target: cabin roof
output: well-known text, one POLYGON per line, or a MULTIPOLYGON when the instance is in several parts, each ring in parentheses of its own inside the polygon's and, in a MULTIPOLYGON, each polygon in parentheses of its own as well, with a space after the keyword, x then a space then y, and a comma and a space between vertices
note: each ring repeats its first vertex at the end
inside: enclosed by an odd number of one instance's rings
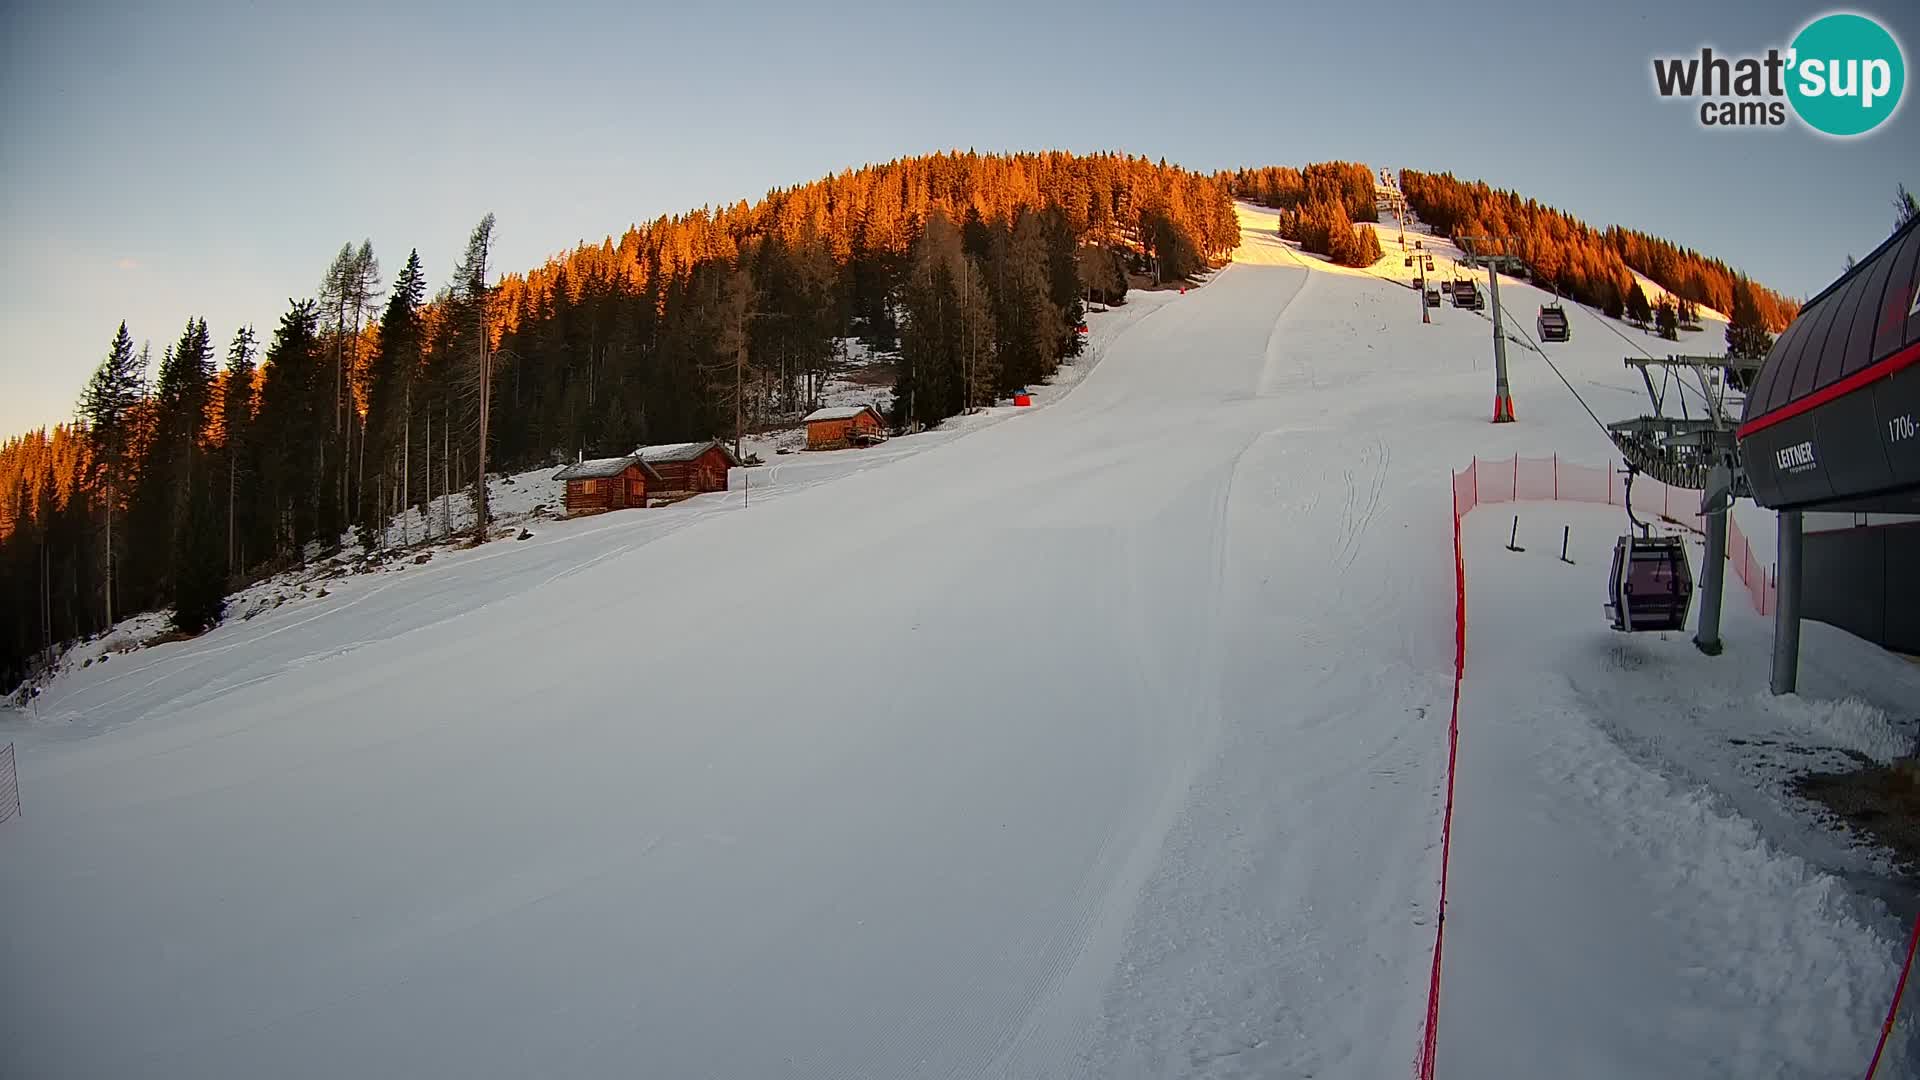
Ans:
POLYGON ((859 405, 823 408, 818 409, 806 416, 803 422, 808 423, 823 421, 850 420, 863 413, 872 413, 877 421, 881 419, 877 411, 870 405, 859 405))
POLYGON ((1840 395, 1829 388, 1920 344, 1920 311, 1911 304, 1920 276, 1920 218, 1897 231, 1850 270, 1802 306, 1796 318, 1775 341, 1747 396, 1743 427, 1810 398, 1825 401, 1840 395))
POLYGON ((729 448, 715 440, 707 440, 668 444, 659 444, 640 447, 635 454, 649 464, 678 464, 694 461, 710 449, 719 449, 730 464, 738 465, 738 461, 729 448))
POLYGON ((638 454, 623 456, 585 460, 566 466, 553 475, 553 480, 597 479, 618 476, 637 463, 642 469, 643 473, 654 479, 659 479, 658 475, 638 454))

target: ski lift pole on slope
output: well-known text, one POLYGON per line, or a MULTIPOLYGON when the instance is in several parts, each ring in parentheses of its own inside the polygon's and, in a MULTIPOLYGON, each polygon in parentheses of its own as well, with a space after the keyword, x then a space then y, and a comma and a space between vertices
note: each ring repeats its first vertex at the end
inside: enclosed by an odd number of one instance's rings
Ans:
POLYGON ((1498 283, 1498 267, 1502 259, 1489 257, 1498 249, 1503 252, 1518 244, 1516 238, 1468 236, 1459 240, 1476 262, 1484 259, 1487 265, 1494 351, 1496 385, 1492 423, 1512 423, 1515 418, 1506 360, 1505 339, 1498 283))

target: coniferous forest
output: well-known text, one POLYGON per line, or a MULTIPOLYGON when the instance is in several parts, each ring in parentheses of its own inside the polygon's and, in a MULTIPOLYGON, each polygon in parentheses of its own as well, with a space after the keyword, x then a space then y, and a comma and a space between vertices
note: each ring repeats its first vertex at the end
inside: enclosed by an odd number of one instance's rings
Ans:
MULTIPOLYGON (((216 331, 194 316, 155 349, 126 325, 103 329, 103 358, 79 395, 73 420, 0 443, 0 690, 14 686, 53 648, 139 611, 170 610, 176 631, 192 635, 219 621, 230 590, 350 544, 378 548, 393 514, 469 498, 476 536, 486 528, 484 475, 679 440, 733 437, 808 411, 852 338, 893 359, 895 430, 918 430, 1046 379, 1079 349, 1083 305, 1123 303, 1128 289, 1178 283, 1221 262, 1240 242, 1235 197, 1279 210, 1281 234, 1344 265, 1368 266, 1382 254, 1369 222, 1378 220, 1371 170, 1348 161, 1201 174, 1133 155, 964 153, 905 158, 770 192, 764 199, 658 219, 521 272, 498 274, 491 264, 492 216, 477 224, 459 261, 442 279, 410 252, 385 271, 370 242, 346 243, 319 276, 318 287, 263 326, 216 331)), ((1619 226, 1598 231, 1559 211, 1481 183, 1407 170, 1401 183, 1411 207, 1441 235, 1519 235, 1536 278, 1576 300, 1671 331, 1699 305, 1734 313, 1742 351, 1759 351, 1795 314, 1795 304, 1697 252, 1619 226), (1679 305, 1650 305, 1629 267, 1677 295, 1679 305)))
POLYGON ((1643 295, 1638 303, 1649 306, 1645 313, 1636 312, 1633 297, 1638 286, 1629 270, 1639 272, 1677 297, 1731 315, 1756 314, 1766 330, 1776 333, 1790 323, 1799 305, 1731 269, 1725 263, 1648 234, 1616 226, 1598 230, 1561 211, 1482 182, 1464 182, 1447 173, 1433 174, 1404 170, 1400 185, 1411 209, 1440 236, 1517 236, 1536 280, 1581 303, 1598 308, 1614 318, 1631 318, 1642 323, 1659 316, 1643 295))
POLYGON ((77 400, 74 420, 0 443, 0 688, 12 688, 59 643, 95 633, 136 611, 169 610, 178 633, 194 634, 219 621, 228 591, 351 543, 379 546, 391 514, 454 497, 474 500, 477 535, 486 526, 484 474, 633 449, 636 444, 734 436, 808 409, 849 337, 895 356, 895 427, 915 430, 1045 379, 1077 350, 1084 302, 1122 303, 1128 288, 1178 282, 1219 262, 1240 242, 1231 194, 1223 181, 1137 156, 938 153, 852 170, 746 202, 655 220, 520 273, 494 274, 491 215, 475 228, 462 259, 441 279, 412 252, 383 268, 370 242, 347 243, 319 276, 318 288, 262 326, 215 330, 194 316, 155 349, 126 325, 102 327, 103 358, 77 400))
POLYGON ((1327 256, 1342 266, 1368 267, 1384 254, 1372 229, 1356 228, 1356 222, 1378 222, 1373 174, 1365 164, 1343 162, 1311 164, 1302 169, 1273 166, 1220 175, 1222 181, 1235 196, 1278 211, 1278 233, 1283 238, 1299 242, 1304 250, 1327 256))

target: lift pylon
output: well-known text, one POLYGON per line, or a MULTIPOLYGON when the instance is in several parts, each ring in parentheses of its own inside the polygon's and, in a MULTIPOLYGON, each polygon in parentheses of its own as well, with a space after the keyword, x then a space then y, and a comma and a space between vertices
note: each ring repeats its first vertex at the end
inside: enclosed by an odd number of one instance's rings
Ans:
POLYGON ((1475 266, 1484 262, 1488 271, 1490 304, 1492 315, 1496 386, 1492 423, 1509 423, 1515 421, 1514 408, 1508 375, 1498 278, 1499 266, 1517 263, 1520 240, 1514 237, 1467 236, 1456 238, 1475 266))

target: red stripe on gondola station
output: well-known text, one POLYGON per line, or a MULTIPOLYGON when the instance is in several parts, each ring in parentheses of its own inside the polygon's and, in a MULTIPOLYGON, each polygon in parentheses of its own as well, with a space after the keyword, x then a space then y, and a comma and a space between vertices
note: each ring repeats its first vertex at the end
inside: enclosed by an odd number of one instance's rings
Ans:
POLYGON ((1795 417, 1894 374, 1920 361, 1920 341, 1849 376, 1745 423, 1737 431, 1738 437, 1745 438, 1773 425, 1795 417))

